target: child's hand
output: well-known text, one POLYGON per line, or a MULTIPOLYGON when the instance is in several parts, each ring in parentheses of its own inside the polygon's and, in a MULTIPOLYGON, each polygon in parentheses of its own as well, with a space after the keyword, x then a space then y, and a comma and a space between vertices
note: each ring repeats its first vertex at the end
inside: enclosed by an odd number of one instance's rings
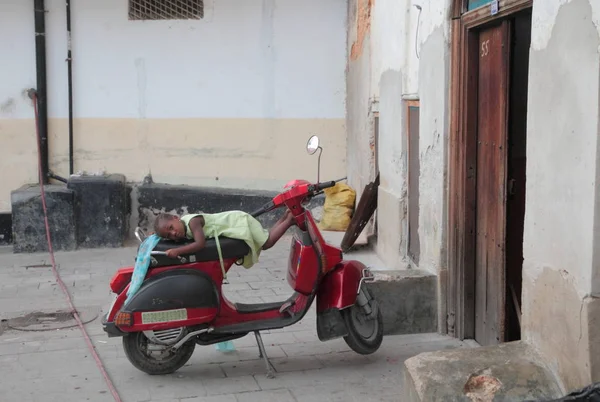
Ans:
POLYGON ((165 252, 167 256, 167 257, 172 258, 177 258, 179 255, 179 251, 178 253, 177 249, 170 249, 165 252))

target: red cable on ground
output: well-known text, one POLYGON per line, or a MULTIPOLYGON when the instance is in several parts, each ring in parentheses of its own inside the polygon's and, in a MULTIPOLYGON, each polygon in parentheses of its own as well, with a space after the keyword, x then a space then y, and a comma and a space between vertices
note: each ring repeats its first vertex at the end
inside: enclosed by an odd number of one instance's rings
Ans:
POLYGON ((102 363, 74 305, 70 294, 68 291, 57 270, 53 251, 47 212, 43 182, 42 164, 41 157, 41 143, 39 129, 37 95, 34 93, 32 97, 34 108, 37 138, 38 152, 39 180, 41 192, 42 205, 44 213, 45 228, 52 268, 56 280, 65 295, 70 308, 73 315, 97 364, 108 386, 108 387, 116 402, 122 402, 120 397, 102 363))

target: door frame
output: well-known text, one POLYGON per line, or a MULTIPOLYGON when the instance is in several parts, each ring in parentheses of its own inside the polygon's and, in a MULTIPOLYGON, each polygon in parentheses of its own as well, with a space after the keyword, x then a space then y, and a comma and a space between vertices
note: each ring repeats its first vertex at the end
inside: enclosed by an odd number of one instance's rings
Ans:
POLYGON ((533 6, 533 0, 499 0, 499 12, 495 15, 491 15, 489 5, 467 12, 467 0, 453 0, 451 15, 451 64, 448 187, 448 269, 446 297, 446 314, 447 334, 462 339, 475 339, 475 270, 476 190, 477 94, 479 46, 477 30, 488 23, 500 20, 533 6))

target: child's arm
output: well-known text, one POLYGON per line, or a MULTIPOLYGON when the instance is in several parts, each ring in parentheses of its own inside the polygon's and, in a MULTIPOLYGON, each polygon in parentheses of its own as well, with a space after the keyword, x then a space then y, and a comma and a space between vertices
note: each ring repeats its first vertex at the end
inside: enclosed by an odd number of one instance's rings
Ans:
POLYGON ((205 244, 205 237, 203 229, 203 221, 202 217, 198 216, 190 220, 189 225, 194 237, 194 242, 190 244, 165 251, 168 257, 175 258, 183 254, 192 254, 197 252, 204 248, 205 244))

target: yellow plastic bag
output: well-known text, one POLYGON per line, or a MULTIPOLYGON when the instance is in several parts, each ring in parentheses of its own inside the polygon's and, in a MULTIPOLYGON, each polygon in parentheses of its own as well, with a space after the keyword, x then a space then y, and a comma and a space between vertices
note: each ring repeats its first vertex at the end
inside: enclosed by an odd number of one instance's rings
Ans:
POLYGON ((326 198, 324 205, 323 216, 319 224, 320 230, 339 231, 346 231, 350 223, 355 203, 356 193, 348 184, 338 183, 335 186, 324 190, 326 198))

